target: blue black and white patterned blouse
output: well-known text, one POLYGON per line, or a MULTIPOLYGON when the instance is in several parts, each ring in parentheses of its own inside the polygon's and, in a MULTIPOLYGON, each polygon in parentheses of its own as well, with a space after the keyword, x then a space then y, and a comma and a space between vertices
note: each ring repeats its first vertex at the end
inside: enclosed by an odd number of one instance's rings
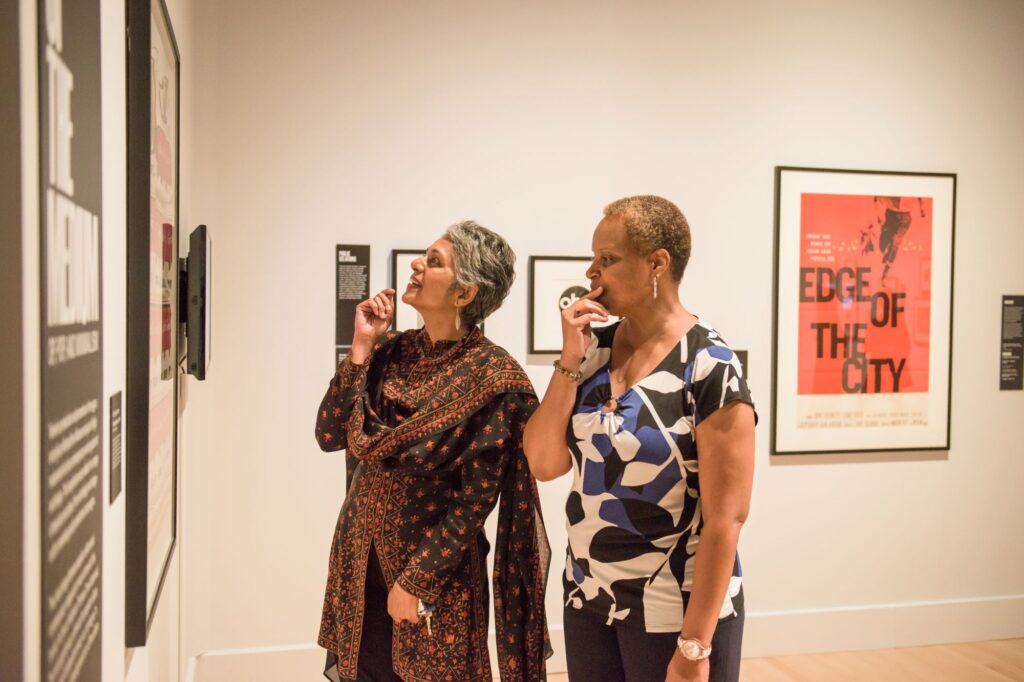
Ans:
MULTIPOLYGON (((619 323, 596 330, 581 367, 582 378, 566 436, 573 460, 573 483, 567 502, 568 553, 564 578, 566 608, 577 608, 606 624, 637 627, 651 633, 680 631, 692 582, 695 554, 703 527, 695 428, 715 410, 735 400, 754 405, 738 358, 715 331, 699 320, 651 373, 617 397, 612 395, 608 366, 614 332, 619 323), (601 406, 614 397, 614 409, 607 411, 601 406)), ((741 574, 738 557, 719 618, 734 617, 742 601, 741 574)))

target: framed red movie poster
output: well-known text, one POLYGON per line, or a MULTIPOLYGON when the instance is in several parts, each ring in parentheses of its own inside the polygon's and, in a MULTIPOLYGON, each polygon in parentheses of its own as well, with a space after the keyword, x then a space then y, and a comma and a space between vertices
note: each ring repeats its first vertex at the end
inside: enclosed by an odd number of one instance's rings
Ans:
POLYGON ((776 209, 772 454, 915 450, 946 450, 949 446, 953 259, 956 175, 781 167, 776 169, 776 209))
POLYGON ((178 229, 179 221, 180 57, 165 0, 129 0, 126 6, 127 33, 127 337, 125 435, 126 491, 125 561, 125 646, 144 647, 169 572, 177 541, 179 365, 182 358, 178 330, 180 323, 178 229))

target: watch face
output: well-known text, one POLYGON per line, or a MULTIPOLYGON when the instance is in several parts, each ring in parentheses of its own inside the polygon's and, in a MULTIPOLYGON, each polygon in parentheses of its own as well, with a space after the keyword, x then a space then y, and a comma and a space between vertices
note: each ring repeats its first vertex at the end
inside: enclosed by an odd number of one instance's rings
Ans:
POLYGON ((695 641, 683 641, 683 652, 686 657, 691 659, 699 657, 701 654, 701 648, 695 641))

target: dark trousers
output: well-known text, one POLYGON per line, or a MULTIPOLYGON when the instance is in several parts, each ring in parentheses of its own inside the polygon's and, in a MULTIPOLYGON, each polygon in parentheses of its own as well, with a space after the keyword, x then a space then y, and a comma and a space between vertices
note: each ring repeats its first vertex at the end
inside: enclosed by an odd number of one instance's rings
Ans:
MULTIPOLYGON (((664 682, 668 665, 677 648, 678 633, 648 633, 636 628, 609 626, 571 607, 564 609, 564 626, 569 682, 664 682)), ((743 626, 746 614, 741 606, 737 617, 718 623, 711 645, 709 682, 738 682, 740 665, 743 626)))
MULTIPOLYGON (((390 588, 386 583, 375 548, 371 546, 368 559, 365 587, 365 605, 363 625, 358 661, 358 673, 355 682, 403 682, 402 678, 393 672, 392 649, 392 637, 393 621, 387 610, 387 599, 390 588)), ((337 680, 337 671, 330 675, 333 654, 329 654, 327 677, 332 680, 337 680)))

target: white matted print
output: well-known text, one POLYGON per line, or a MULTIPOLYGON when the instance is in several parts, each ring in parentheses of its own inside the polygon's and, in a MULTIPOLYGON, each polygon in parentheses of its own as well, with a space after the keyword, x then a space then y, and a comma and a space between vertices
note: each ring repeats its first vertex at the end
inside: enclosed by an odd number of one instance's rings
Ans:
POLYGON ((590 291, 590 283, 585 273, 592 259, 587 257, 531 256, 529 260, 529 353, 559 353, 562 347, 561 312, 590 291))
MULTIPOLYGON (((395 316, 392 323, 392 330, 397 331, 403 331, 420 329, 425 325, 421 315, 412 307, 402 302, 401 297, 412 274, 411 264, 417 258, 424 256, 426 250, 396 250, 392 251, 390 278, 390 287, 396 290, 395 299, 395 316)), ((478 325, 482 333, 486 330, 483 320, 478 325)))
POLYGON ((422 318, 414 308, 402 302, 401 298, 412 272, 411 264, 415 259, 423 256, 426 250, 402 250, 394 249, 392 253, 391 262, 390 285, 396 291, 395 298, 395 314, 392 328, 396 331, 404 331, 421 328, 424 324, 422 318))

